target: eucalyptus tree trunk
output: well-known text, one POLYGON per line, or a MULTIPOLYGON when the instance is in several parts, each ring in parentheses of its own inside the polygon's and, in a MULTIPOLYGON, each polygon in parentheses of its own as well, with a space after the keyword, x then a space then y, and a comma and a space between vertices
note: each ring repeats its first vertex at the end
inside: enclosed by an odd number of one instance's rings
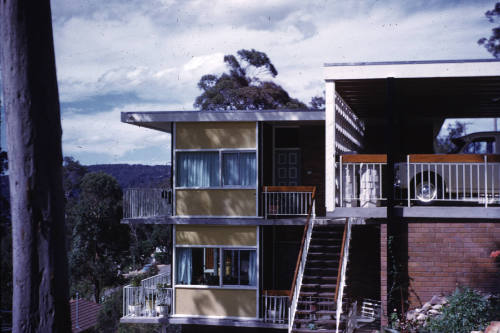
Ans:
POLYGON ((71 332, 71 327, 68 298, 68 276, 65 240, 64 207, 62 176, 61 128, 52 31, 50 0, 0 0, 0 37, 2 73, 8 152, 13 238, 13 332, 71 332))

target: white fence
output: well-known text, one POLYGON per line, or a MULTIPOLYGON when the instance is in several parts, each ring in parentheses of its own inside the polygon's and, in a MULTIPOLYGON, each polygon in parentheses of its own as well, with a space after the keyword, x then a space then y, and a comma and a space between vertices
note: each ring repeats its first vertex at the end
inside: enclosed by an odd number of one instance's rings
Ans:
POLYGON ((400 169, 406 168, 406 188, 407 194, 406 194, 408 206, 413 202, 428 203, 432 201, 445 202, 458 202, 480 204, 486 207, 490 204, 500 204, 500 163, 488 161, 488 156, 479 156, 475 155, 467 156, 462 156, 462 162, 459 155, 455 162, 427 161, 417 155, 408 155, 406 165, 401 166, 400 169))
POLYGON ((263 318, 264 322, 268 323, 279 324, 287 324, 288 322, 289 300, 289 296, 267 294, 265 290, 263 297, 262 295, 264 313, 263 314, 263 318))
POLYGON ((297 187, 291 186, 284 187, 272 186, 265 186, 263 191, 264 213, 264 217, 273 216, 307 216, 309 212, 309 208, 313 205, 312 210, 313 217, 315 213, 314 200, 314 194, 315 192, 314 187, 298 186, 297 187))
POLYGON ((386 206, 386 191, 395 191, 395 199, 409 207, 413 204, 426 204, 437 203, 459 205, 470 204, 487 206, 500 204, 500 157, 496 155, 449 155, 417 154, 407 156, 406 162, 395 163, 395 181, 394 188, 384 188, 387 164, 385 155, 344 155, 340 156, 338 167, 338 182, 340 189, 339 197, 339 207, 369 207, 386 206))
POLYGON ((123 317, 166 317, 171 315, 172 307, 172 299, 173 295, 172 288, 167 288, 162 284, 167 282, 160 282, 165 274, 161 274, 142 281, 141 286, 134 286, 128 285, 123 288, 123 317), (153 285, 153 281, 157 282, 157 284, 153 285))
POLYGON ((123 218, 142 218, 164 216, 172 215, 172 207, 171 203, 172 199, 172 193, 170 189, 156 188, 129 188, 131 189, 126 189, 123 195, 123 218))

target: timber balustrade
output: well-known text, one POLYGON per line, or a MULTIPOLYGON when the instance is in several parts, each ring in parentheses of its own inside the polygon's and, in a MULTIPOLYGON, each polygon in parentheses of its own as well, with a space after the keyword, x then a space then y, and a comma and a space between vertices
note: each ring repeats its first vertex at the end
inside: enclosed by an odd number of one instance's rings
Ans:
POLYGON ((313 217, 315 212, 314 199, 316 188, 313 186, 264 186, 263 189, 264 215, 267 219, 268 216, 307 216, 312 208, 313 217))

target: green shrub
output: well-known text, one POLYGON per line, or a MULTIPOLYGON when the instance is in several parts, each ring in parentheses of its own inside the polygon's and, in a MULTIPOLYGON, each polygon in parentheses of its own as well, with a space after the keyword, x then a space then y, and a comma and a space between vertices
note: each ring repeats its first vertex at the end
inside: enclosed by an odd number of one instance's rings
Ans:
POLYGON ((426 328, 433 332, 439 332, 468 333, 475 330, 483 330, 489 323, 493 317, 494 307, 491 301, 486 297, 481 296, 478 292, 467 288, 456 289, 454 293, 448 297, 448 302, 443 308, 442 314, 430 320, 429 324, 426 328))

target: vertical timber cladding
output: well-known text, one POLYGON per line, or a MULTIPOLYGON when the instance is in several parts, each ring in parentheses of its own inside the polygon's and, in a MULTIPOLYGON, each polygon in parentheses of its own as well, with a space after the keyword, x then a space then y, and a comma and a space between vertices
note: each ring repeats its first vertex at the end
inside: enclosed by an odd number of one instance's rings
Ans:
MULTIPOLYGON (((221 149, 226 150, 253 149, 257 150, 256 122, 181 122, 176 124, 175 143, 175 150, 214 150, 221 149)), ((176 216, 256 216, 256 205, 257 193, 256 189, 228 188, 214 188, 210 189, 176 189, 175 200, 176 216)))
MULTIPOLYGON (((214 288, 197 288, 181 287, 177 286, 175 289, 175 315, 201 316, 232 317, 253 318, 257 317, 256 307, 257 303, 257 296, 256 289, 222 288, 218 287, 214 288)), ((257 239, 258 235, 257 226, 218 226, 196 225, 176 225, 175 240, 176 245, 197 245, 243 247, 257 247, 258 243, 257 239)))

